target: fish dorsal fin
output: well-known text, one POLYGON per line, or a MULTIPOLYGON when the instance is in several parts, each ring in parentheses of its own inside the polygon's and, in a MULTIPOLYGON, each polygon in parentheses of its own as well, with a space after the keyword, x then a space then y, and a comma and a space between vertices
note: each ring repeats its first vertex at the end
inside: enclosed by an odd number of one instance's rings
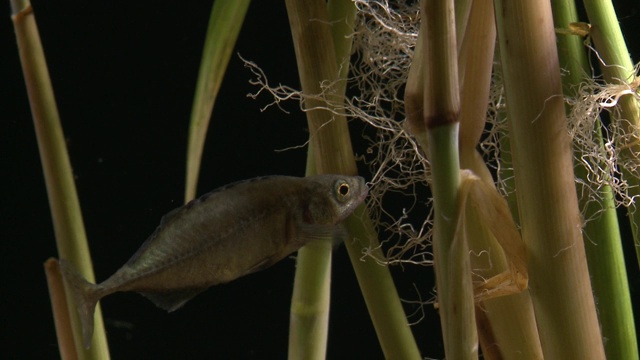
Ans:
POLYGON ((160 228, 167 224, 177 215, 182 212, 187 211, 195 205, 205 201, 209 198, 217 193, 230 189, 238 185, 261 181, 272 178, 276 177, 278 176, 269 175, 271 176, 264 176, 233 182, 229 184, 222 186, 202 195, 201 196, 190 201, 184 205, 180 207, 174 209, 165 214, 161 219, 159 227, 160 228))
POLYGON ((207 288, 191 288, 189 289, 185 289, 168 292, 140 292, 140 294, 144 296, 154 303, 157 306, 169 312, 173 312, 183 306, 187 302, 207 288))
POLYGON ((245 184, 277 178, 282 178, 282 176, 266 176, 253 178, 251 179, 238 181, 218 188, 190 201, 186 204, 170 211, 161 218, 159 226, 155 230, 146 240, 136 252, 129 260, 128 263, 132 263, 138 260, 141 255, 144 254, 166 227, 170 225, 174 220, 178 220, 190 211, 206 201, 222 192, 243 184, 245 184))
POLYGON ((162 217, 160 221, 159 228, 163 227, 165 225, 170 222, 170 221, 175 215, 183 210, 183 207, 179 207, 170 211, 163 216, 162 217))

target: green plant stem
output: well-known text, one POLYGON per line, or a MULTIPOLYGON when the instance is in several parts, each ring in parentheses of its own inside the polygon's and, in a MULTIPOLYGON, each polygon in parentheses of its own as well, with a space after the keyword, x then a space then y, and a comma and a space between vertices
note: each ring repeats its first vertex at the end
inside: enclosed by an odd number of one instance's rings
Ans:
POLYGON ((361 204, 345 222, 347 229, 352 240, 345 243, 352 264, 382 349, 386 359, 421 359, 420 353, 408 323, 394 283, 387 265, 379 263, 386 260, 380 244, 368 211, 365 206, 361 204), (367 255, 362 255, 365 250, 367 255))
MULTIPOLYGON (((31 108, 45 179, 59 256, 73 263, 90 282, 95 280, 78 198, 60 120, 41 42, 32 8, 29 1, 12 0, 11 4, 13 13, 12 18, 17 38, 20 57, 31 108)), ((92 347, 88 350, 82 346, 82 331, 72 294, 67 288, 68 313, 71 319, 78 359, 108 359, 109 355, 100 306, 95 309, 95 328, 92 347)))
POLYGON ((433 244, 434 264, 446 358, 457 359, 477 359, 478 343, 476 329, 473 292, 467 238, 456 236, 456 227, 460 219, 457 198, 460 185, 458 142, 459 113, 460 107, 458 80, 458 64, 453 2, 424 0, 421 3, 422 22, 414 56, 407 82, 405 97, 407 117, 406 128, 417 140, 428 155, 432 174, 431 184, 434 208, 433 244))
POLYGON ((604 359, 604 352, 591 289, 581 229, 581 222, 574 180, 571 146, 565 117, 558 59, 550 3, 533 0, 517 1, 496 1, 497 26, 507 102, 507 108, 519 211, 523 239, 527 248, 527 262, 530 280, 529 284, 545 359, 604 359))
POLYGON ((297 255, 296 270, 291 308, 289 347, 288 359, 322 360, 326 358, 326 347, 327 341, 330 295, 330 287, 332 248, 331 238, 312 242, 299 250, 297 255))
MULTIPOLYGON (((589 192, 579 200, 581 208, 587 208, 584 218, 589 219, 584 228, 585 247, 587 255, 589 270, 598 312, 603 337, 607 339, 604 345, 607 359, 638 359, 637 341, 623 251, 613 192, 609 185, 599 187, 597 196, 600 201, 593 201, 589 192)), ((557 41, 561 67, 567 71, 563 77, 563 90, 566 96, 575 97, 577 88, 585 79, 590 70, 582 38, 577 36, 559 35, 557 41)), ((568 0, 552 0, 555 28, 567 28, 571 22, 576 22, 578 17, 575 2, 568 0)), ((576 177, 588 182, 588 170, 581 161, 575 167, 576 177)), ((593 130, 601 148, 603 144, 600 121, 597 121, 593 130)))
MULTIPOLYGON (((290 313, 288 359, 316 359, 321 360, 326 358, 326 350, 328 334, 328 326, 330 306, 330 293, 332 250, 331 239, 326 239, 303 246, 298 252, 296 260, 296 268, 290 313)), ((313 145, 310 143, 308 149, 305 176, 317 175, 313 145)))
POLYGON ((468 244, 466 237, 455 237, 459 211, 457 197, 460 182, 458 154, 458 123, 451 123, 429 129, 428 136, 428 148, 433 177, 431 186, 435 211, 434 221, 433 248, 438 298, 446 357, 453 359, 476 359, 478 342, 476 330, 475 313, 468 244))
POLYGON ((441 1, 423 0, 421 10, 424 16, 421 30, 426 32, 423 47, 425 51, 425 78, 423 79, 424 97, 423 117, 427 127, 428 145, 428 153, 432 174, 431 186, 433 195, 434 213, 433 248, 437 290, 446 356, 452 359, 477 359, 478 343, 475 318, 475 310, 467 237, 456 237, 455 232, 460 212, 457 201, 460 184, 458 140, 459 132, 459 115, 460 107, 458 75, 458 64, 453 1, 441 1))
MULTIPOLYGON (((585 0, 584 5, 588 15, 591 26, 590 34, 596 48, 604 64, 600 65, 607 83, 618 84, 631 84, 635 79, 635 70, 623 37, 616 14, 611 1, 607 0, 585 0)), ((624 179, 628 182, 629 196, 634 198, 640 196, 640 172, 634 170, 640 162, 640 134, 638 130, 640 123, 640 107, 635 97, 631 95, 623 95, 618 101, 617 113, 613 114, 612 119, 623 131, 624 140, 619 138, 617 145, 620 151, 620 162, 630 161, 633 166, 622 166, 621 168, 624 179)), ((640 213, 636 204, 632 204, 628 209, 638 264, 640 265, 640 213)))
MULTIPOLYGON (((382 348, 386 358, 399 359, 419 359, 420 355, 408 324, 388 268, 377 263, 374 258, 384 259, 374 229, 362 204, 345 222, 351 238, 345 243, 382 348), (374 249, 371 257, 361 258, 364 249, 374 249)), ((334 80, 338 72, 334 46, 332 42, 326 3, 322 1, 287 0, 286 4, 295 48, 299 74, 303 92, 309 96, 323 93, 321 83, 334 80)), ((357 172, 345 117, 338 113, 320 109, 317 107, 332 107, 343 102, 344 98, 332 89, 326 92, 324 100, 308 98, 305 104, 307 114, 312 148, 315 155, 316 166, 318 173, 339 173, 354 176, 357 172)))
MULTIPOLYGON (((325 359, 328 330, 332 249, 332 238, 324 241, 315 242, 300 249, 297 256, 296 269, 291 307, 289 347, 289 359, 325 359)), ((346 77, 348 73, 352 41, 349 35, 353 32, 356 10, 354 3, 348 0, 332 0, 327 4, 337 64, 340 64, 340 72, 337 76, 336 94, 344 96, 346 87, 346 77)), ((317 174, 313 145, 310 142, 307 157, 306 177, 317 174)))
POLYGON ((597 300, 597 305, 603 339, 607 339, 604 344, 607 359, 624 359, 633 360, 639 358, 637 337, 627 275, 622 248, 617 216, 613 202, 613 194, 610 188, 602 188, 600 195, 604 204, 608 203, 609 207, 600 209, 601 205, 597 202, 590 203, 587 213, 602 209, 585 227, 585 244, 594 294, 597 300))
POLYGON ((340 72, 337 76, 338 82, 335 89, 336 95, 345 96, 347 78, 350 68, 350 60, 353 41, 351 36, 354 30, 354 26, 356 17, 356 7, 353 1, 349 0, 329 0, 327 3, 327 8, 329 19, 331 23, 331 31, 337 64, 340 72))
MULTIPOLYGON (((288 359, 316 359, 321 360, 326 358, 326 349, 328 334, 328 326, 330 303, 330 289, 332 252, 331 239, 326 239, 306 245, 298 251, 296 262, 296 269, 291 306, 288 359)), ((310 144, 307 155, 306 176, 316 175, 315 157, 312 144, 310 144)))
POLYGON ((343 131, 346 127, 346 118, 336 110, 336 106, 342 104, 344 96, 337 93, 334 87, 327 89, 322 85, 332 84, 336 79, 338 71, 326 4, 315 0, 306 4, 300 0, 287 0, 286 5, 293 38, 299 75, 303 93, 309 96, 305 101, 305 109, 313 109, 306 112, 309 128, 311 141, 315 156, 316 169, 319 174, 332 173, 339 173, 347 175, 356 175, 357 171, 353 157, 341 156, 352 151, 351 142, 348 131, 343 131))
POLYGON ((216 98, 222 83, 232 52, 234 48, 248 8, 251 0, 219 0, 214 2, 209 21, 192 109, 189 133, 187 156, 185 194, 185 202, 194 198, 197 191, 197 185, 204 145, 216 98))
POLYGON ((66 298, 63 279, 58 265, 58 261, 53 258, 49 258, 44 264, 45 271, 54 318, 60 355, 62 360, 70 360, 78 358, 75 347, 71 322, 68 311, 68 304, 66 298))

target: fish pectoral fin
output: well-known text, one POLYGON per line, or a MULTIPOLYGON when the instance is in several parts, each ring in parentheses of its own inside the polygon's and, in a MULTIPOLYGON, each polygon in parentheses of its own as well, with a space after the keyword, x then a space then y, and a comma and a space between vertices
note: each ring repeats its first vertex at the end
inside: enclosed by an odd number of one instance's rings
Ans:
POLYGON ((169 312, 173 312, 183 306, 187 302, 207 288, 189 288, 191 289, 186 289, 167 292, 138 292, 147 298, 157 306, 169 312))
MULTIPOLYGON (((298 246, 295 250, 313 241, 331 241, 334 248, 347 238, 348 233, 343 225, 327 225, 307 224, 299 224, 294 241, 298 246)), ((273 256, 267 257, 261 260, 247 270, 242 276, 264 270, 270 267, 288 255, 289 254, 277 254, 273 256)))
POLYGON ((328 225, 306 224, 300 224, 299 226, 297 235, 295 241, 303 246, 312 241, 331 241, 334 246, 340 243, 346 239, 348 234, 343 225, 328 225))
POLYGON ((332 244, 333 250, 335 250, 340 247, 341 244, 348 239, 349 234, 344 224, 341 224, 334 226, 333 236, 332 240, 332 244))

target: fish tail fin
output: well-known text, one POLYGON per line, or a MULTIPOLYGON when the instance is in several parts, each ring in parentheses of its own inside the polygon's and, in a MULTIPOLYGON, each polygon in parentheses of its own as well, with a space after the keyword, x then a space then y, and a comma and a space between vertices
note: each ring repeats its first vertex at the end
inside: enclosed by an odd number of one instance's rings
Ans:
POLYGON ((83 339, 84 346, 88 349, 90 347, 94 329, 94 314, 96 305, 98 301, 102 296, 99 286, 88 281, 66 260, 60 258, 59 263, 63 276, 72 289, 74 298, 76 304, 82 327, 83 339))

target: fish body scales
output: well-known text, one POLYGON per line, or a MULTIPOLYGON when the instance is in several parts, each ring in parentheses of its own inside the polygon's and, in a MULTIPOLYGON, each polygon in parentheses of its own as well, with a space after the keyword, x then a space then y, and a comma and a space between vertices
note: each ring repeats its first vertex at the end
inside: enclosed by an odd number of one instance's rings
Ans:
POLYGON ((76 292, 75 296, 83 322, 86 343, 90 342, 93 325, 92 317, 96 302, 101 298, 117 291, 137 291, 162 308, 172 312, 200 292, 213 285, 229 282, 239 277, 267 268, 313 240, 328 240, 343 233, 339 224, 362 203, 369 190, 361 177, 336 175, 320 175, 303 178, 276 176, 257 178, 228 185, 206 194, 170 212, 162 218, 158 227, 126 264, 105 281, 97 285, 86 282, 67 261, 61 260, 63 275, 76 292))
POLYGON ((165 217, 158 228, 132 258, 103 285, 124 290, 136 290, 136 286, 148 289, 155 284, 162 285, 157 289, 170 289, 176 286, 188 287, 226 282, 243 275, 261 262, 284 253, 283 257, 303 246, 306 239, 295 239, 301 224, 333 226, 337 220, 331 207, 331 190, 307 178, 273 176, 246 181, 227 186, 203 196, 174 211, 165 217))

